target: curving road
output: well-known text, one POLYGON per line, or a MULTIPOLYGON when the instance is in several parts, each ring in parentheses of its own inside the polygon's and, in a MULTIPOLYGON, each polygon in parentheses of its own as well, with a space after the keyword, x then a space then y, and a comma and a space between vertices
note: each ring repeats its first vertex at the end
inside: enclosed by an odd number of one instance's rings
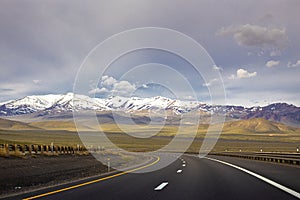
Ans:
MULTIPOLYGON (((37 199, 62 199, 66 200, 83 199, 165 199, 190 199, 210 199, 214 200, 223 199, 245 199, 253 200, 266 199, 279 200, 298 199, 295 195, 299 194, 300 190, 300 168, 256 161, 247 160, 235 158, 211 156, 210 159, 185 155, 180 158, 170 165, 162 169, 147 173, 126 173, 94 183, 85 185, 64 191, 50 193, 70 186, 68 185, 27 194, 15 197, 12 199, 20 199, 24 198, 33 199, 41 194, 47 194, 43 197, 36 198, 37 199), (280 189, 254 176, 229 165, 231 164, 261 175, 268 180, 272 180, 285 188, 280 189), (288 189, 295 194, 293 195, 283 190, 288 189), (221 163, 218 161, 225 161, 227 164, 221 163)), ((168 156, 174 156, 170 154, 160 156, 160 160, 147 168, 154 168, 166 161, 168 156)), ((141 171, 146 169, 140 169, 141 171)))

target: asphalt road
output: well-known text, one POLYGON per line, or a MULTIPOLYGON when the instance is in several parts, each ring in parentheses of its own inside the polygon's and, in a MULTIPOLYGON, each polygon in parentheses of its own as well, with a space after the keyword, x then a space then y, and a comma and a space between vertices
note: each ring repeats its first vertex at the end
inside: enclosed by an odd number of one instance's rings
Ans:
MULTIPOLYGON (((214 200, 223 199, 241 199, 250 200, 268 199, 277 200, 298 199, 292 195, 240 170, 222 163, 207 159, 184 155, 173 163, 162 169, 147 173, 131 173, 125 174, 95 183, 56 193, 47 195, 39 199, 62 199, 66 200, 83 199, 154 199, 190 199, 210 199, 214 200)), ((213 158, 231 163, 247 169, 259 174, 293 190, 300 193, 300 168, 255 161, 246 160, 237 158, 219 157, 214 156, 213 158)), ((31 193, 16 197, 14 199, 20 199, 57 190, 53 188, 42 191, 31 193)), ((159 161, 155 164, 148 167, 148 170, 156 167, 165 162, 171 154, 161 156, 159 161)), ((67 187, 63 186, 59 189, 67 187)))

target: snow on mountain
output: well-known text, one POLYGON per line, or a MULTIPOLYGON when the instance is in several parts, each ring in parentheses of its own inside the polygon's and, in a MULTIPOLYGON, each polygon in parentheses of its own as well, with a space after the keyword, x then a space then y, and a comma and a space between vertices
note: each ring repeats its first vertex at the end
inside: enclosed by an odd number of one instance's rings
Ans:
POLYGON ((21 99, 9 101, 1 104, 0 109, 0 115, 13 115, 26 114, 44 110, 47 111, 53 111, 59 112, 77 110, 99 110, 97 111, 110 110, 137 111, 142 110, 160 110, 173 109, 179 112, 177 113, 187 112, 198 106, 200 104, 197 102, 189 102, 174 100, 168 98, 157 96, 158 97, 145 98, 131 97, 129 98, 116 96, 110 97, 106 99, 94 98, 82 95, 75 95, 75 97, 73 93, 68 93, 64 95, 42 95, 28 96, 21 99))
POLYGON ((30 96, 28 96, 24 98, 19 100, 15 100, 11 101, 6 104, 5 104, 7 108, 12 108, 10 109, 16 108, 20 106, 26 105, 30 105, 30 107, 36 110, 39 110, 44 109, 50 106, 64 96, 62 95, 54 95, 50 94, 48 95, 30 96))
POLYGON ((167 98, 159 96, 156 97, 146 98, 130 97, 132 98, 116 97, 110 97, 110 98, 105 101, 107 101, 106 106, 112 109, 125 110, 129 111, 150 110, 166 110, 168 109, 173 110, 179 113, 183 113, 191 111, 191 110, 197 108, 198 104, 200 103, 195 101, 193 102, 187 102, 178 100, 174 100, 167 98))
POLYGON ((62 95, 54 95, 51 94, 47 95, 34 95, 25 97, 21 99, 16 100, 12 100, 4 103, 0 106, 0 115, 15 115, 32 113, 38 111, 43 110, 51 106, 56 102, 64 96, 62 95))
POLYGON ((47 110, 53 110, 72 111, 73 109, 76 110, 105 110, 110 109, 103 104, 105 103, 103 100, 95 98, 91 98, 87 96, 81 95, 75 95, 75 97, 73 93, 66 93, 68 94, 62 96, 62 98, 61 98, 49 107, 48 106, 47 110))
POLYGON ((99 110, 108 109, 103 103, 100 99, 94 99, 87 96, 81 95, 77 95, 73 102, 74 93, 68 93, 64 95, 57 94, 59 95, 52 94, 46 95, 38 95, 28 96, 21 99, 9 101, 1 104, 0 109, 0 115, 10 116, 13 115, 27 114, 36 112, 41 111, 51 111, 62 112, 67 111, 87 109, 88 110, 99 110), (73 105, 75 101, 75 106, 73 105))
POLYGON ((263 118, 268 120, 277 121, 296 126, 300 126, 300 108, 286 103, 277 103, 262 107, 255 107, 247 108, 242 106, 216 105, 210 105, 195 101, 187 101, 175 100, 159 96, 147 98, 131 97, 130 98, 115 96, 104 99, 90 97, 71 93, 68 93, 63 95, 59 94, 39 95, 28 96, 21 99, 0 103, 0 116, 9 116, 27 114, 38 112, 41 115, 57 114, 66 112, 85 110, 108 111, 113 110, 129 112, 142 111, 144 110, 159 111, 169 110, 178 115, 194 111, 201 111, 210 114, 217 114, 225 115, 231 118, 238 119, 263 118))

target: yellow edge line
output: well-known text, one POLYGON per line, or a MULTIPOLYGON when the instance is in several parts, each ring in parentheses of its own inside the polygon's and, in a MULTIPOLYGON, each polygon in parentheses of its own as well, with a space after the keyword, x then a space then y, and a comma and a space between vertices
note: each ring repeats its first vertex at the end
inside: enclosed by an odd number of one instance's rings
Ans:
POLYGON ((30 200, 46 196, 58 193, 69 190, 84 186, 95 183, 99 182, 116 177, 132 172, 145 168, 146 168, 159 162, 160 158, 161 157, 157 157, 157 160, 152 163, 149 164, 141 167, 130 170, 116 174, 109 176, 98 179, 91 181, 83 183, 68 187, 61 189, 56 190, 46 193, 30 197, 22 199, 25 200, 30 200))

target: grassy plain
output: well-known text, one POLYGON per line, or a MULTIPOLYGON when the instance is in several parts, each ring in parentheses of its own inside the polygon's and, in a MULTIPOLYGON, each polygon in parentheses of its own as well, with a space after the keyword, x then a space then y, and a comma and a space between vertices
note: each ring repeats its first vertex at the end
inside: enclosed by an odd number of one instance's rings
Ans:
MULTIPOLYGON (((107 137, 99 136, 96 130, 101 127, 82 127, 81 134, 90 138, 89 144, 95 146, 99 145, 96 141, 100 141, 100 145, 111 148, 109 142, 104 140, 107 138, 117 146, 130 151, 151 151, 159 149, 170 143, 175 136, 180 138, 178 140, 184 142, 188 140, 193 143, 187 151, 190 152, 198 152, 200 148, 204 138, 213 141, 218 140, 213 150, 216 151, 261 151, 259 150, 268 151, 293 152, 300 144, 300 129, 284 125, 276 122, 272 122, 262 119, 253 119, 249 120, 245 120, 226 122, 220 135, 214 132, 207 132, 209 126, 206 124, 202 124, 197 127, 190 125, 184 125, 180 127, 173 125, 129 125, 123 124, 119 126, 112 123, 102 124, 101 128, 107 137)), ((57 145, 74 145, 82 143, 74 125, 73 121, 52 121, 34 122, 29 124, 2 120, 0 132, 0 143, 35 144, 49 144, 52 142, 57 145)), ((180 142, 177 144, 180 149, 180 142)), ((210 128, 214 129, 214 124, 210 128)))

